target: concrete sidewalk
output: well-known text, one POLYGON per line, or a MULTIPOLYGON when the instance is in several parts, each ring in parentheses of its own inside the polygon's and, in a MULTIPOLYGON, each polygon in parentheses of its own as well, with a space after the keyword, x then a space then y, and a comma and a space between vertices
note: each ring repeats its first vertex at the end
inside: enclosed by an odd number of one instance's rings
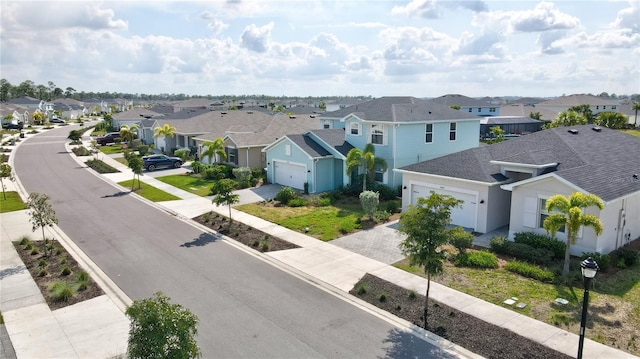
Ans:
MULTIPOLYGON (((18 357, 43 357, 43 355, 33 356, 29 349, 43 347, 51 348, 53 357, 108 357, 124 353, 126 349, 126 332, 129 323, 122 313, 129 299, 115 288, 104 298, 59 313, 53 312, 47 315, 42 307, 42 297, 28 283, 31 279, 21 264, 7 252, 15 253, 9 242, 23 234, 31 234, 31 229, 25 213, 2 214, 2 228, 1 285, 3 290, 0 299, 0 306, 18 357), (92 338, 84 338, 92 329, 79 330, 79 322, 98 325, 97 329, 111 325, 115 333, 111 342, 84 346, 80 344, 91 342, 92 338), (39 328, 54 325, 64 336, 49 339, 39 328), (36 314, 48 318, 37 327, 30 327, 27 319, 36 314), (88 317, 94 311, 109 313, 103 317, 88 317), (94 348, 88 353, 85 348, 94 348), (115 307, 120 313, 112 312, 115 307), (18 305, 23 302, 30 305, 18 305)), ((333 293, 395 323, 403 323, 399 318, 362 303, 347 293, 366 272, 409 289, 422 293, 426 287, 426 279, 403 271, 389 265, 396 254, 393 244, 374 248, 342 248, 347 245, 355 246, 368 244, 363 241, 353 241, 349 244, 334 245, 285 228, 233 209, 231 214, 235 220, 298 245, 300 248, 261 254, 239 245, 238 247, 295 274, 311 283, 319 283, 333 293)), ((430 297, 488 322, 511 330, 563 353, 573 356, 577 353, 578 336, 530 318, 508 309, 492 304, 432 282, 430 297)), ((155 179, 156 173, 167 175, 168 171, 146 173, 141 177, 142 181, 182 198, 181 200, 149 204, 173 213, 186 220, 212 210, 224 215, 228 215, 228 207, 212 205, 210 198, 203 198, 167 185, 155 179)), ((603 359, 616 358, 637 358, 629 354, 586 339, 583 358, 603 359)), ((477 356, 430 333, 417 329, 409 323, 404 323, 405 329, 418 333, 423 338, 455 352, 462 357, 473 357, 477 356)), ((132 178, 131 170, 119 162, 108 156, 101 155, 101 159, 122 172, 100 176, 114 183, 132 178)), ((373 229, 366 235, 384 237, 396 233, 392 225, 373 229)), ((267 191, 264 198, 254 192, 245 194, 246 201, 269 198, 271 192, 267 191)), ((56 238, 66 238, 60 233, 56 233, 56 238)), ((104 278, 106 287, 110 286, 108 278, 104 278)), ((99 337, 106 342, 104 333, 99 337)))

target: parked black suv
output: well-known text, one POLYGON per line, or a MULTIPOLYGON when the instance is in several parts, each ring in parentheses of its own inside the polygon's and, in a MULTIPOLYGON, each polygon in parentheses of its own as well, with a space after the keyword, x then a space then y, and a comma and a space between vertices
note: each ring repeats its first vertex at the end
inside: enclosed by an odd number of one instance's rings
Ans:
POLYGON ((120 139, 120 133, 118 132, 113 132, 109 133, 105 134, 107 135, 96 137, 96 141, 99 145, 103 145, 103 146, 107 144, 113 143, 118 139, 120 139))
POLYGON ((176 157, 172 157, 160 154, 154 154, 156 155, 143 156, 143 167, 149 171, 152 171, 159 168, 179 168, 182 166, 182 162, 181 158, 176 157))

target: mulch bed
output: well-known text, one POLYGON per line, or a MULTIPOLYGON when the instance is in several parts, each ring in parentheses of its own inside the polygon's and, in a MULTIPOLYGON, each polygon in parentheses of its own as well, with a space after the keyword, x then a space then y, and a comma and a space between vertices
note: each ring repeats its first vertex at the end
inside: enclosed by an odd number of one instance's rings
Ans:
POLYGON ((15 248, 17 252, 39 288, 51 310, 55 310, 87 300, 105 294, 97 283, 89 279, 87 288, 82 290, 76 290, 73 296, 68 301, 57 301, 51 297, 49 287, 53 282, 60 281, 65 281, 71 284, 74 289, 77 285, 76 276, 83 270, 76 261, 62 246, 57 243, 53 242, 52 249, 47 251, 48 256, 44 256, 44 241, 41 240, 37 241, 30 241, 31 245, 37 249, 37 254, 31 254, 35 251, 17 242, 13 242, 15 248), (62 270, 67 266, 71 273, 65 275, 62 270), (43 270, 46 270, 46 275, 41 275, 43 270))
POLYGON ((237 221, 233 221, 229 224, 229 218, 212 211, 193 218, 195 221, 217 232, 233 239, 245 245, 253 248, 261 252, 266 252, 290 249, 298 248, 300 247, 289 242, 265 233, 250 226, 237 221))
MULTIPOLYGON (((428 309, 427 330, 464 348, 487 358, 532 359, 567 358, 571 357, 551 349, 543 345, 518 335, 512 331, 494 325, 430 299, 428 309)), ((424 296, 403 288, 367 273, 354 287, 349 293, 365 301, 414 324, 420 327, 424 328, 423 312, 424 308, 424 296)))

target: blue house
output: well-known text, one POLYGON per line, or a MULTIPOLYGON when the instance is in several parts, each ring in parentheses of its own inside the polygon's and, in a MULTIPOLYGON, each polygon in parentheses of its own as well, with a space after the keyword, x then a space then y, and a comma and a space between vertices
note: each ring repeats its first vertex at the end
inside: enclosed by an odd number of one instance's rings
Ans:
POLYGON ((469 114, 473 114, 479 116, 500 116, 500 104, 491 103, 458 94, 448 94, 433 99, 431 100, 437 103, 448 106, 459 106, 461 111, 469 114))
POLYGON ((309 192, 314 193, 335 189, 350 182, 350 178, 346 173, 346 156, 350 149, 355 148, 363 149, 368 142, 374 145, 376 157, 384 158, 388 166, 387 171, 376 173, 376 181, 394 188, 402 184, 402 174, 391 170, 415 163, 479 146, 480 117, 452 109, 441 104, 412 97, 382 97, 342 109, 322 114, 318 118, 322 129, 284 136, 265 148, 267 163, 267 181, 301 189, 308 183, 309 192))

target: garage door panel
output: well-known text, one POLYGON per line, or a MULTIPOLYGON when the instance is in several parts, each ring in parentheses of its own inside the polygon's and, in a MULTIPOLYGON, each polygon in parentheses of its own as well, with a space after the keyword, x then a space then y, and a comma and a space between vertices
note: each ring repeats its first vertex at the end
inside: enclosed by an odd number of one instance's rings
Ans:
POLYGON ((282 162, 274 161, 275 170, 274 183, 280 184, 284 186, 288 186, 297 189, 303 189, 306 181, 306 171, 304 166, 300 165, 282 162))
POLYGON ((462 205, 459 207, 453 208, 451 212, 451 224, 464 227, 466 228, 475 229, 476 224, 477 206, 477 196, 473 194, 459 192, 452 190, 447 190, 419 185, 412 185, 411 204, 415 205, 420 197, 426 198, 430 196, 430 192, 433 191, 441 195, 448 195, 463 201, 462 205))

